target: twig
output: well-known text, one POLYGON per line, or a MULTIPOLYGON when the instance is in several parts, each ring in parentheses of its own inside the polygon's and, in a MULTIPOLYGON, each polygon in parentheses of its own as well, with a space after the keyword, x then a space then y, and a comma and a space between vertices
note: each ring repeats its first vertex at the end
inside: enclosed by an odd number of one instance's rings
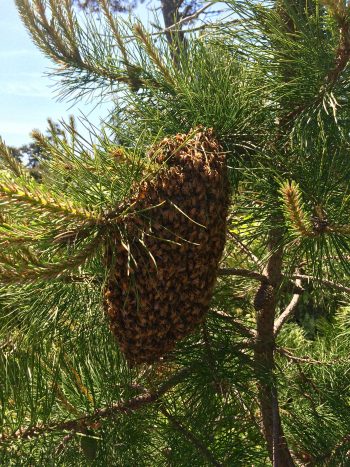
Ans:
POLYGON ((231 236, 234 241, 247 256, 260 268, 261 268, 262 264, 261 262, 253 253, 241 240, 238 235, 230 231, 229 230, 229 235, 231 236))
POLYGON ((299 294, 294 294, 290 302, 284 311, 277 319, 275 322, 274 327, 274 334, 276 338, 281 329, 283 325, 289 318, 289 317, 293 315, 296 309, 301 295, 299 294))
POLYGON ((160 411, 171 423, 179 432, 183 434, 185 438, 186 438, 195 446, 205 459, 210 462, 210 464, 216 467, 222 467, 223 465, 215 459, 211 451, 207 448, 203 442, 199 439, 189 430, 184 426, 171 414, 164 408, 160 407, 160 411))
POLYGON ((345 286, 341 284, 339 284, 327 279, 318 278, 311 276, 306 275, 295 274, 291 277, 294 279, 297 279, 309 281, 317 281, 322 284, 331 288, 332 288, 348 293, 350 293, 350 287, 345 286))
POLYGON ((342 437, 340 441, 336 444, 332 451, 328 453, 320 458, 316 459, 326 464, 322 464, 324 465, 331 465, 331 463, 342 448, 347 445, 350 445, 350 433, 347 433, 346 435, 342 437))
POLYGON ((202 327, 203 338, 204 344, 208 359, 208 365, 212 374, 213 380, 215 384, 219 389, 220 386, 220 382, 219 382, 217 377, 216 362, 212 351, 210 337, 205 322, 202 327))
POLYGON ((263 435, 264 435, 262 427, 257 418, 249 407, 247 406, 242 398, 241 394, 237 388, 232 387, 232 390, 235 395, 246 413, 247 413, 249 418, 257 428, 263 437, 263 435))
MULTIPOLYGON (((206 23, 191 28, 183 29, 175 29, 171 32, 178 33, 191 33, 207 29, 216 29, 220 30, 223 26, 227 27, 236 24, 240 24, 244 22, 245 21, 241 19, 226 21, 224 22, 206 23)), ((162 29, 148 34, 151 36, 158 36, 166 33, 167 31, 166 29, 162 29)), ((127 35, 123 36, 123 40, 129 39, 133 39, 137 36, 133 35, 127 35)), ((151 25, 157 27, 157 25, 151 23, 151 25)))
POLYGON ((160 33, 166 33, 172 31, 176 28, 180 27, 184 24, 193 20, 200 16, 201 12, 202 13, 210 7, 213 6, 215 2, 208 2, 208 3, 191 15, 186 16, 177 22, 170 26, 162 30, 160 33))
MULTIPOLYGON (((282 327, 285 322, 294 314, 300 299, 301 294, 299 293, 295 293, 292 297, 291 301, 281 315, 275 320, 274 327, 274 334, 275 338, 276 338, 282 327)), ((295 284, 298 287, 302 286, 301 285, 301 281, 300 279, 296 279, 295 284)))
MULTIPOLYGON (((172 415, 164 408, 159 404, 158 409, 174 426, 176 428, 183 434, 185 438, 187 438, 210 463, 215 466, 220 467, 223 465, 216 460, 213 455, 201 441, 191 432, 185 427, 172 415)), ((147 389, 143 386, 138 384, 132 384, 131 386, 132 388, 142 392, 147 393, 147 389)))
MULTIPOLYGON (((218 276, 231 276, 229 275, 245 277, 256 280, 262 283, 268 284, 269 281, 266 275, 258 273, 254 271, 238 268, 222 268, 218 270, 218 276)), ((297 285, 291 281, 284 286, 294 294, 300 294, 304 292, 304 287, 297 285)))
POLYGON ((331 9, 333 10, 334 16, 338 24, 339 28, 339 42, 337 50, 335 63, 333 69, 330 70, 327 76, 326 81, 331 87, 334 86, 340 75, 345 68, 350 58, 350 25, 348 17, 347 7, 342 7, 342 12, 336 11, 335 3, 331 3, 331 9))
POLYGON ((36 426, 25 429, 21 429, 10 435, 0 435, 0 445, 18 440, 32 439, 49 433, 67 431, 74 431, 81 430, 83 427, 90 426, 94 421, 114 417, 120 413, 128 413, 144 406, 158 401, 163 395, 190 375, 194 371, 192 366, 181 370, 159 386, 157 390, 136 396, 128 400, 115 403, 107 407, 96 409, 92 414, 78 418, 53 424, 41 425, 36 426))
POLYGON ((73 431, 64 436, 64 437, 61 441, 57 447, 55 451, 55 455, 58 456, 59 456, 72 439, 75 437, 76 433, 77 432, 73 431))
MULTIPOLYGON (((317 360, 312 359, 308 357, 299 357, 294 355, 288 350, 284 348, 280 347, 276 347, 275 351, 284 356, 289 360, 296 363, 315 364, 319 364, 324 365, 328 363, 317 360)), ((331 362, 328 364, 333 365, 334 363, 335 362, 331 362)))
POLYGON ((249 328, 244 325, 235 319, 235 318, 228 314, 222 311, 213 311, 212 314, 217 317, 221 319, 223 319, 229 322, 234 326, 238 329, 237 330, 247 337, 254 338, 256 337, 256 333, 255 330, 249 328))
POLYGON ((268 282, 268 279, 265 274, 261 274, 257 272, 245 269, 237 268, 223 268, 218 270, 218 275, 221 276, 228 276, 232 275, 245 277, 250 278, 257 280, 261 282, 268 282))
MULTIPOLYGON (((222 268, 218 270, 218 276, 240 276, 257 280, 258 281, 268 283, 268 279, 266 275, 253 271, 245 269, 237 268, 222 268)), ((281 274, 283 278, 290 278, 296 280, 304 280, 309 282, 313 281, 318 282, 328 287, 336 289, 340 291, 345 292, 350 294, 350 287, 331 281, 331 280, 319 278, 312 276, 300 274, 294 274, 289 277, 285 274, 281 274)), ((296 295, 301 294, 304 290, 301 285, 294 284, 294 291, 296 295)))
MULTIPOLYGON (((288 114, 284 118, 287 122, 292 121, 300 115, 304 111, 311 107, 312 104, 317 104, 321 103, 325 91, 330 90, 335 86, 341 74, 344 70, 348 63, 350 58, 350 25, 346 10, 345 9, 347 8, 344 3, 344 10, 340 13, 334 11, 334 6, 339 4, 330 2, 327 4, 332 9, 339 28, 339 42, 334 63, 334 67, 329 70, 325 78, 324 83, 314 101, 315 102, 305 102, 297 106, 288 114)), ((343 5, 340 2, 339 5, 343 5)))

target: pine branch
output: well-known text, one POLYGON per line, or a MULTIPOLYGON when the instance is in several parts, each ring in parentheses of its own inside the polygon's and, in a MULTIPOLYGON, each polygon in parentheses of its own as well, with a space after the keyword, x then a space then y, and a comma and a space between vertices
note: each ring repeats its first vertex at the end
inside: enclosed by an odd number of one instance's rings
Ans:
POLYGON ((334 461, 337 462, 337 454, 345 447, 350 447, 350 433, 345 434, 342 438, 330 452, 318 459, 316 460, 321 462, 325 465, 332 465, 334 461))
POLYGON ((45 233, 44 229, 40 229, 40 231, 28 228, 22 225, 20 226, 13 226, 4 222, 0 224, 0 245, 7 247, 13 246, 17 246, 21 247, 24 245, 28 246, 33 244, 33 242, 39 241, 45 233))
POLYGON ((239 276, 248 278, 256 280, 262 282, 268 282, 268 280, 267 276, 254 271, 238 268, 222 268, 218 270, 218 276, 239 276))
POLYGON ((55 456, 59 456, 64 450, 69 443, 73 440, 76 435, 76 431, 73 430, 73 431, 64 436, 61 441, 57 447, 55 451, 55 456))
MULTIPOLYGON (((118 24, 107 3, 107 0, 100 0, 102 10, 113 33, 117 43, 120 52, 122 56, 129 80, 129 86, 132 91, 137 91, 142 85, 142 81, 140 78, 140 70, 131 63, 125 42, 126 40, 131 38, 131 36, 126 36, 122 37, 118 24)), ((137 36, 132 36, 133 39, 137 36)))
MULTIPOLYGON (((253 413, 253 412, 247 405, 244 401, 238 389, 233 388, 233 393, 240 403, 241 406, 246 413, 247 413, 248 417, 256 427, 263 437, 264 435, 262 428, 261 423, 261 422, 257 415, 253 413)), ((254 400, 255 404, 258 405, 258 401, 254 400)))
POLYGON ((334 65, 328 72, 324 80, 324 83, 318 94, 312 102, 308 101, 296 106, 297 107, 284 117, 284 122, 291 122, 310 107, 322 103, 325 92, 329 92, 334 88, 347 65, 350 59, 350 21, 348 13, 348 6, 343 2, 335 0, 323 0, 323 2, 330 10, 338 25, 339 31, 339 41, 336 52, 335 52, 334 65))
POLYGON ((245 245, 237 234, 229 230, 229 234, 230 236, 239 247, 243 253, 245 253, 256 265, 259 269, 262 267, 262 264, 258 257, 245 245))
MULTIPOLYGON (((214 23, 204 23, 199 26, 191 27, 184 29, 174 29, 173 32, 178 34, 179 33, 191 33, 210 29, 215 30, 220 30, 223 26, 227 27, 232 25, 241 24, 244 20, 234 20, 230 21, 226 21, 221 23, 218 22, 214 23)), ((165 29, 148 33, 151 37, 155 36, 159 36, 164 34, 168 31, 165 29)), ((126 39, 134 39, 136 35, 124 35, 123 38, 126 39)), ((152 26, 157 27, 157 25, 152 23, 152 26)))
MULTIPOLYGON (((281 314, 275 321, 274 326, 274 337, 276 338, 280 331, 283 325, 295 312, 299 302, 301 295, 300 293, 295 293, 292 298, 290 302, 286 308, 281 314)), ((296 287, 300 288, 301 286, 301 281, 300 279, 296 279, 295 283, 296 287)))
MULTIPOLYGON (((309 357, 301 357, 293 355, 290 351, 285 348, 281 347, 276 347, 276 352, 282 355, 292 362, 299 364, 309 364, 324 365, 329 363, 325 362, 313 359, 309 357)), ((331 362, 330 365, 335 365, 333 364, 337 362, 331 362)))
MULTIPOLYGON (((266 275, 249 270, 237 268, 220 268, 218 271, 218 276, 228 276, 232 275, 235 276, 239 276, 249 278, 258 281, 262 283, 268 283, 269 281, 266 275)), ((287 290, 291 289, 294 294, 300 294, 304 292, 304 287, 299 286, 292 282, 289 282, 286 286, 287 290)), ((289 278, 285 275, 281 274, 283 278, 289 278)), ((291 277, 294 279, 297 277, 293 276, 291 277)))
POLYGON ((249 328, 229 314, 225 313, 225 312, 217 310, 218 311, 212 311, 211 314, 216 317, 220 319, 224 320, 228 322, 237 328, 238 332, 239 332, 243 335, 249 338, 254 338, 255 340, 256 334, 255 330, 249 328))
POLYGON ((133 29, 136 36, 143 45, 147 53, 147 55, 151 58, 152 62, 157 68, 163 76, 167 83, 168 83, 172 86, 174 85, 174 81, 172 77, 169 72, 169 70, 159 54, 157 49, 153 43, 150 36, 149 36, 141 25, 142 24, 136 24, 133 29))
POLYGON ((39 280, 49 280, 62 277, 68 274, 69 275, 71 271, 84 264, 91 256, 95 255, 102 239, 100 235, 96 235, 96 237, 76 254, 71 256, 56 263, 44 263, 37 259, 30 251, 18 253, 11 257, 2 253, 0 256, 0 283, 7 284, 33 282, 39 280))
POLYGON ((324 219, 322 215, 313 217, 309 216, 309 220, 305 211, 305 207, 302 201, 302 194, 297 183, 293 181, 288 181, 283 183, 280 190, 284 206, 285 217, 296 233, 302 237, 315 237, 322 234, 329 234, 336 233, 344 235, 350 235, 350 226, 346 225, 331 225, 326 221, 324 219), (312 218, 313 223, 310 222, 312 218))
POLYGON ((0 182, 0 198, 16 205, 16 207, 20 203, 30 208, 75 219, 92 220, 99 220, 99 215, 90 210, 85 209, 66 199, 60 199, 45 191, 42 186, 36 186, 33 181, 30 187, 30 184, 24 185, 23 183, 19 184, 18 182, 9 180, 5 176, 0 182))
POLYGON ((327 287, 335 289, 346 293, 350 293, 350 287, 340 284, 330 280, 301 274, 294 274, 293 276, 292 274, 292 279, 300 280, 304 280, 308 282, 317 282, 327 287))
POLYGON ((30 175, 26 172, 25 168, 21 162, 17 160, 12 152, 0 137, 0 159, 4 166, 13 173, 17 177, 26 176, 30 175))
POLYGON ((326 80, 326 84, 331 88, 335 85, 341 74, 347 65, 350 59, 350 25, 348 5, 336 0, 323 0, 323 2, 331 11, 339 27, 339 42, 336 54, 334 68, 329 71, 326 80))
POLYGON ((199 439, 187 428, 175 417, 171 414, 164 408, 160 407, 159 410, 171 423, 183 436, 188 441, 195 446, 199 453, 208 461, 210 465, 217 467, 223 467, 224 464, 217 461, 211 451, 207 448, 203 442, 199 439))
POLYGON ((107 0, 100 0, 101 7, 104 14, 113 33, 117 42, 118 46, 119 49, 121 53, 125 63, 128 64, 129 62, 128 56, 126 48, 125 43, 120 32, 119 27, 114 15, 112 13, 107 2, 107 0))
POLYGON ((216 2, 209 2, 206 4, 191 15, 188 15, 180 19, 180 20, 168 27, 159 32, 158 34, 162 34, 173 31, 176 29, 182 30, 181 29, 183 25, 196 19, 206 10, 210 7, 214 5, 216 2))
MULTIPOLYGON (((340 284, 330 280, 301 274, 294 274, 290 276, 282 273, 282 277, 287 279, 300 280, 304 280, 308 282, 318 282, 323 285, 346 293, 350 293, 350 287, 340 284)), ((259 281, 263 283, 268 283, 269 281, 267 276, 263 274, 258 273, 254 271, 244 269, 236 268, 222 268, 218 270, 218 276, 231 276, 229 275, 245 277, 259 281)), ((305 289, 301 285, 297 285, 297 283, 294 283, 293 290, 296 295, 303 293, 305 289)))
POLYGON ((285 214, 290 223, 293 228, 300 236, 305 237, 313 237, 316 233, 312 230, 310 222, 307 219, 306 215, 304 211, 304 207, 301 198, 302 196, 298 185, 293 181, 286 181, 281 187, 281 191, 282 197, 284 204, 284 208, 285 214))
MULTIPOLYGON (((111 83, 116 82, 122 83, 130 85, 130 77, 122 71, 110 66, 95 61, 96 57, 91 57, 87 51, 87 44, 85 44, 85 51, 87 56, 85 58, 81 50, 84 34, 73 13, 71 2, 65 1, 65 14, 61 14, 60 2, 57 0, 50 1, 50 9, 55 21, 50 21, 46 6, 45 0, 36 0, 32 2, 28 0, 15 0, 19 12, 24 23, 37 46, 52 60, 59 66, 59 72, 63 75, 70 70, 80 72, 85 71, 87 75, 87 81, 96 81, 99 77, 111 83)), ((91 41, 94 38, 90 36, 91 41)))
POLYGON ((16 432, 11 435, 0 435, 0 446, 16 441, 21 441, 28 440, 53 433, 61 433, 67 431, 78 431, 89 426, 95 422, 107 419, 111 419, 116 417, 120 413, 126 414, 158 401, 169 391, 190 376, 194 370, 194 367, 186 367, 181 370, 159 386, 155 391, 151 391, 141 395, 136 396, 126 401, 120 401, 107 407, 96 409, 92 414, 70 420, 44 425, 40 425, 27 428, 21 428, 16 432))
MULTIPOLYGON (((16 398, 15 404, 20 431, 0 437, 5 452, 12 441, 26 453, 31 448, 23 442, 34 437, 33 457, 50 455, 54 443, 35 440, 46 435, 62 440, 57 450, 69 455, 66 445, 78 432, 85 433, 90 427, 161 401, 178 383, 151 387, 143 394, 105 406, 102 401, 94 411, 92 402, 113 396, 115 380, 104 378, 113 367, 121 380, 130 377, 106 331, 89 336, 88 324, 72 312, 79 310, 84 318, 85 304, 99 306, 98 293, 107 274, 106 265, 98 260, 85 265, 111 239, 115 240, 133 206, 129 205, 121 216, 118 208, 142 177, 154 176, 146 167, 127 170, 133 164, 118 147, 119 142, 147 159, 152 138, 184 131, 197 122, 213 128, 227 149, 233 176, 237 172, 237 212, 243 212, 247 238, 252 238, 254 251, 265 253, 262 262, 237 235, 231 233, 232 248, 228 248, 227 264, 249 264, 248 268, 221 268, 218 275, 244 278, 249 286, 257 280, 258 288, 255 298, 256 332, 229 314, 215 309, 207 322, 223 330, 214 334, 215 353, 207 334, 199 343, 197 337, 184 342, 173 355, 187 366, 198 352, 209 356, 196 378, 186 368, 189 387, 176 388, 176 405, 162 414, 170 421, 158 428, 156 445, 136 445, 134 464, 151 454, 151 463, 160 464, 163 454, 159 446, 177 430, 203 457, 204 464, 221 465, 227 455, 236 438, 243 463, 266 463, 265 453, 256 429, 258 414, 253 412, 259 403, 270 457, 274 467, 294 465, 282 428, 277 387, 284 396, 305 384, 295 377, 295 369, 305 363, 307 371, 325 374, 323 388, 343 378, 340 365, 324 366, 330 363, 293 355, 288 349, 276 347, 276 336, 289 317, 294 313, 307 282, 349 294, 350 287, 336 283, 341 272, 338 262, 327 261, 336 254, 344 261, 350 227, 346 225, 348 209, 348 111, 339 98, 339 133, 333 130, 334 119, 323 116, 321 105, 334 87, 344 102, 349 90, 345 82, 350 51, 348 10, 338 1, 327 0, 336 20, 315 12, 305 15, 305 5, 281 1, 277 6, 230 1, 244 28, 231 27, 237 21, 229 22, 212 35, 185 35, 184 25, 195 20, 216 2, 208 2, 193 14, 182 1, 182 16, 173 1, 161 0, 163 11, 170 5, 164 29, 149 35, 139 24, 133 36, 124 36, 130 29, 113 16, 106 0, 98 0, 105 17, 97 24, 90 18, 78 25, 68 0, 17 0, 23 19, 39 47, 56 62, 65 86, 81 95, 101 85, 114 89, 116 82, 128 85, 101 137, 94 131, 98 144, 80 144, 75 128, 68 131, 73 143, 56 135, 49 142, 36 138, 50 158, 42 185, 29 184, 7 151, 4 156, 16 182, 7 177, 1 196, 5 210, 0 229, 1 261, 0 272, 5 282, 28 282, 22 313, 5 316, 3 335, 17 318, 26 320, 19 337, 13 332, 16 346, 22 335, 31 346, 31 337, 46 319, 45 311, 50 311, 49 330, 55 328, 55 336, 70 336, 66 347, 77 349, 74 365, 68 361, 63 373, 70 383, 61 391, 48 391, 60 414, 48 419, 40 380, 37 381, 37 400, 26 376, 17 389, 11 380, 4 392, 4 418, 12 416, 11 390, 23 391, 29 399, 16 398), (220 458, 196 436, 198 421, 215 425, 213 436, 220 458), (243 350, 240 355, 250 361, 254 350, 255 378, 234 354, 227 358, 228 340, 236 337, 243 350), (182 418, 188 400, 200 401, 205 413, 186 426, 182 418), (332 226, 321 217, 311 217, 311 201, 329 208, 330 216, 339 217, 332 226), (306 272, 317 269, 312 275, 293 273, 293 263, 308 247, 306 272), (47 305, 40 296, 40 284, 36 288, 31 281, 54 278, 52 297, 47 284, 47 305), (168 51, 151 39, 166 34, 175 64, 169 63, 168 51), (305 128, 291 118, 290 110, 301 113, 310 110, 305 128), (284 364, 284 374, 278 372, 274 361, 277 352, 296 365, 284 364), (218 399, 202 383, 211 379, 223 388, 218 399), (84 338, 78 339, 65 318, 72 316, 73 324, 84 329, 84 338), (92 282, 92 287, 66 287, 64 282, 92 282), (293 296, 287 307, 281 310, 280 301, 292 290, 293 296), (292 243, 283 225, 289 225, 299 238, 292 243), (278 193, 276 180, 299 180, 302 191, 296 182, 285 182, 278 193), (339 41, 332 60, 332 42, 339 29, 339 41), (22 331, 36 309, 33 317, 28 336, 22 331), (217 416, 217 410, 223 399, 230 404, 217 416), (81 413, 76 393, 89 409, 81 413), (226 436, 221 436, 226 416, 228 420, 226 436), (343 162, 332 155, 339 149, 343 162), (311 197, 303 203, 304 189, 311 197), (222 366, 216 368, 218 360, 225 356, 222 366), (320 49, 313 47, 320 38, 320 49), (328 59, 330 70, 324 69, 328 59), (285 7, 283 18, 278 14, 285 7)), ((288 430, 298 451, 298 428, 293 425, 302 402, 288 405, 288 430)), ((130 458, 113 442, 100 448, 122 465, 129 465, 130 458)), ((228 287, 243 280, 221 280, 223 309, 233 301, 228 287)), ((15 285, 3 301, 11 314, 17 295, 15 285)), ((338 409, 325 403, 324 424, 339 415, 338 409)), ((134 444, 144 430, 143 422, 133 430, 126 443, 134 444)), ((305 414, 311 432, 324 413, 305 414)), ((309 352, 334 351, 321 343, 308 344, 309 352)), ((338 347, 347 352, 347 329, 344 325, 338 347)), ((156 367, 157 381, 174 368, 172 361, 164 370, 156 367)), ((147 423, 159 410, 158 403, 153 410, 144 412, 147 423)), ((309 446, 314 458, 317 444, 316 433, 309 446)), ((11 354, 11 338, 0 346, 11 354)), ((136 377, 138 382, 145 377, 143 366, 136 377)), ((333 400, 336 392, 333 388, 324 400, 333 400)), ((331 459, 336 463, 343 452, 336 451, 331 459)), ((48 347, 54 337, 45 334, 45 343, 48 347)), ((47 357, 34 348, 35 358, 47 357)), ((153 233, 145 231, 145 246, 153 233)), ((148 280, 146 270, 136 276, 148 280)), ((177 293, 170 280, 169 293, 177 293)), ((196 192, 186 194, 196 202, 196 192)), ((177 462, 175 450, 170 462, 177 462)))

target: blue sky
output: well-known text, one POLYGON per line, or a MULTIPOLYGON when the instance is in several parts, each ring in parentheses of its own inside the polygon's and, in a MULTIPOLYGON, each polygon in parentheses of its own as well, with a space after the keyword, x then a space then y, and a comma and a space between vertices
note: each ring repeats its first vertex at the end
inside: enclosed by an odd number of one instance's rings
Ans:
MULTIPOLYGON (((47 126, 46 121, 49 116, 55 121, 73 114, 77 116, 82 113, 86 115, 92 110, 93 106, 80 102, 72 108, 69 102, 58 102, 52 87, 54 81, 45 75, 50 69, 52 65, 50 61, 44 57, 32 42, 25 28, 21 22, 13 0, 0 0, 0 135, 8 145, 18 146, 30 142, 30 131, 35 128, 45 132, 47 126)), ((97 107, 89 117, 96 124, 105 114, 106 107, 97 107)), ((144 7, 139 11, 145 19, 144 7)))

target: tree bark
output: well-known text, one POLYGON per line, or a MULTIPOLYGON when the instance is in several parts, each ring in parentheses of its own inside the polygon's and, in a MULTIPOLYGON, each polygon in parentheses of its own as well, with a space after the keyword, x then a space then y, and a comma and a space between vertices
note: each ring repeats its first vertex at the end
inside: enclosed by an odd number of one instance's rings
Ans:
POLYGON ((257 332, 254 358, 256 364, 258 383, 258 394, 262 418, 263 430, 265 437, 270 458, 274 467, 290 467, 295 465, 291 456, 282 428, 278 405, 278 397, 274 373, 274 349, 275 345, 274 334, 274 324, 277 301, 277 296, 278 290, 281 284, 282 274, 282 258, 283 252, 281 245, 282 232, 278 228, 271 229, 269 237, 269 250, 271 254, 264 272, 268 282, 262 282, 256 294, 254 304, 256 312, 257 332))
MULTIPOLYGON (((180 7, 184 0, 161 0, 161 5, 162 13, 164 21, 165 29, 167 29, 171 27, 179 21, 182 17, 180 11, 180 7)), ((178 62, 178 57, 181 49, 185 49, 186 44, 186 40, 183 31, 175 30, 169 30, 165 33, 167 39, 170 46, 172 57, 176 65, 178 62)))

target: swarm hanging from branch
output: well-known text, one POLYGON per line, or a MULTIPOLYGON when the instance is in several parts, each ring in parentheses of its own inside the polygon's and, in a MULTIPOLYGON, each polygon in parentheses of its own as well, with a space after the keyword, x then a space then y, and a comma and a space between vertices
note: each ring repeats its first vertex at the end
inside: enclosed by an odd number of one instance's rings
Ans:
POLYGON ((147 157, 163 167, 152 180, 142 182, 131 199, 134 212, 128 219, 124 227, 127 240, 116 239, 113 253, 109 251, 109 262, 114 261, 105 295, 106 308, 109 316, 112 330, 130 365, 154 362, 172 349, 177 341, 192 332, 203 319, 208 308, 217 274, 218 265, 225 243, 226 221, 229 197, 226 157, 211 130, 198 130, 190 135, 179 134, 172 138, 167 138, 151 150, 147 157))

